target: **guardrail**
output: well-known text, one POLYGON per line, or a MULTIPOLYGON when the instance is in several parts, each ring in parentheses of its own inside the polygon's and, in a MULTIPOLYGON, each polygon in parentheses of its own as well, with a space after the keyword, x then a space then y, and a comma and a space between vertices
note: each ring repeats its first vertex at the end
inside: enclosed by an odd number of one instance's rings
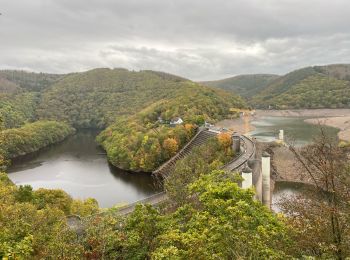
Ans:
POLYGON ((134 202, 118 209, 118 214, 121 215, 126 215, 132 212, 133 211, 137 204, 148 204, 155 205, 167 200, 167 196, 165 191, 155 194, 152 195, 148 197, 134 202))
POLYGON ((240 138, 242 142, 243 151, 239 152, 241 153, 229 162, 222 166, 221 169, 234 170, 238 169, 241 167, 254 155, 255 151, 255 144, 249 137, 242 135, 240 138))

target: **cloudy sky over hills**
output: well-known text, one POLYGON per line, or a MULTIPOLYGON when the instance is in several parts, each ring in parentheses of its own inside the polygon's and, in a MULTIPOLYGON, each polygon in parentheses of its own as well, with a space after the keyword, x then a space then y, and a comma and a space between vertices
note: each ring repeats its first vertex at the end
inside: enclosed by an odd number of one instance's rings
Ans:
POLYGON ((77 0, 0 0, 0 69, 24 69, 38 71, 60 73, 85 70, 97 67, 124 67, 130 69, 149 69, 165 71, 197 80, 215 79, 238 74, 255 73, 273 73, 282 74, 294 69, 310 65, 336 63, 350 63, 350 0, 334 0, 330 1, 318 0, 210 0, 77 0))

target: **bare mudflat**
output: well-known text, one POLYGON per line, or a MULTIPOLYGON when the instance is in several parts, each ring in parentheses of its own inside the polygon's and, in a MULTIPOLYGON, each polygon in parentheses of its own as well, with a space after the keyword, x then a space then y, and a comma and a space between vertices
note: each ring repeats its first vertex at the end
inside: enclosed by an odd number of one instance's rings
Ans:
POLYGON ((223 120, 215 124, 218 127, 226 128, 232 131, 234 131, 240 134, 245 134, 253 130, 254 128, 255 127, 250 124, 251 118, 252 117, 246 116, 242 118, 229 119, 223 120))

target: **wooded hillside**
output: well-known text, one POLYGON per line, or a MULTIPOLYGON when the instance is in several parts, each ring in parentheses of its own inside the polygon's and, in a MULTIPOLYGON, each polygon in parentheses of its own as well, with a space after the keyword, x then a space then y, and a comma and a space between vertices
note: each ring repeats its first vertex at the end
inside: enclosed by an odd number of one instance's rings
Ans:
POLYGON ((270 75, 266 74, 250 75, 242 75, 217 81, 203 82, 204 84, 215 87, 234 91, 239 94, 247 100, 250 106, 257 108, 283 109, 294 108, 346 108, 350 107, 350 65, 344 64, 336 64, 332 65, 307 67, 293 71, 283 76, 270 75))
POLYGON ((279 77, 278 75, 268 74, 252 74, 250 75, 240 75, 220 80, 213 81, 209 81, 201 82, 205 85, 224 89, 228 91, 231 91, 243 97, 248 99, 255 95, 262 89, 269 85, 273 81, 279 77))
POLYGON ((115 165, 128 170, 143 171, 151 171, 173 155, 192 137, 197 126, 202 125, 205 121, 214 122, 230 115, 230 108, 240 108, 245 106, 244 101, 239 97, 224 91, 210 88, 180 77, 163 72, 149 71, 143 71, 137 72, 124 69, 108 69, 102 68, 80 73, 73 73, 65 75, 39 74, 23 72, 2 71, 0 73, 6 80, 6 86, 11 85, 18 87, 18 93, 4 93, 0 100, 0 111, 3 129, 7 129, 19 127, 26 123, 38 120, 49 120, 67 123, 76 128, 92 128, 105 129, 97 139, 107 151, 109 160, 115 165), (174 118, 180 118, 184 121, 182 125, 171 127, 169 123, 174 118))
POLYGON ((309 67, 291 72, 273 82, 250 100, 250 103, 254 106, 260 108, 275 108, 279 109, 292 108, 339 108, 350 107, 350 65, 329 65, 327 66, 321 66, 309 67))

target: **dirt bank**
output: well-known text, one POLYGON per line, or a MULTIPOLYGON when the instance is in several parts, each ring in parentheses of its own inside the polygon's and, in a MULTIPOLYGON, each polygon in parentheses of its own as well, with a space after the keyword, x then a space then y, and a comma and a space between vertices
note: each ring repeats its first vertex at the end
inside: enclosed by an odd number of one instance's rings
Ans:
POLYGON ((245 134, 255 129, 254 128, 250 123, 251 119, 251 117, 249 116, 245 116, 241 118, 231 119, 229 119, 223 120, 215 124, 215 126, 229 129, 230 130, 237 132, 240 134, 245 134))

